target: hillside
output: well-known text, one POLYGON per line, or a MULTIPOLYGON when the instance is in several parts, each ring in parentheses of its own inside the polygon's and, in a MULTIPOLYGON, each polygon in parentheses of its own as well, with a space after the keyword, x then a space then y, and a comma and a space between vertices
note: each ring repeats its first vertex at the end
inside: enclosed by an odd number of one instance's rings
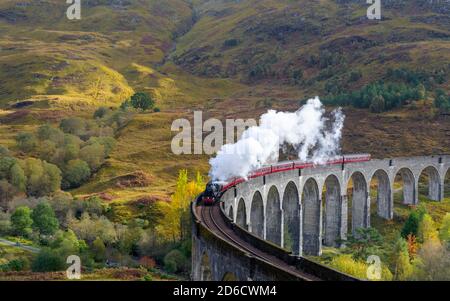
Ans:
POLYGON ((207 156, 174 156, 170 150, 170 125, 175 118, 193 118, 193 109, 202 109, 206 118, 255 118, 268 109, 291 110, 298 108, 300 99, 317 95, 323 98, 357 90, 378 80, 409 85, 424 84, 427 91, 422 100, 379 114, 348 107, 343 142, 344 152, 371 152, 378 157, 432 153, 449 151, 449 118, 432 110, 435 89, 449 90, 450 60, 450 8, 447 2, 384 0, 382 21, 367 20, 365 1, 313 1, 263 0, 259 1, 199 0, 142 0, 138 1, 100 0, 83 1, 82 20, 69 21, 65 16, 67 6, 62 0, 7 0, 0 3, 0 109, 0 143, 13 147, 15 134, 47 122, 55 124, 65 117, 75 115, 89 118, 97 106, 118 106, 136 91, 147 92, 155 98, 161 113, 139 114, 124 128, 117 133, 118 144, 103 167, 97 172, 89 183, 73 192, 86 194, 106 191, 115 195, 117 201, 127 201, 149 193, 163 198, 171 193, 178 170, 182 168, 207 173, 207 156), (152 186, 145 188, 118 189, 111 179, 141 169, 153 177, 152 186), (388 69, 404 71, 405 76, 390 77, 388 69))

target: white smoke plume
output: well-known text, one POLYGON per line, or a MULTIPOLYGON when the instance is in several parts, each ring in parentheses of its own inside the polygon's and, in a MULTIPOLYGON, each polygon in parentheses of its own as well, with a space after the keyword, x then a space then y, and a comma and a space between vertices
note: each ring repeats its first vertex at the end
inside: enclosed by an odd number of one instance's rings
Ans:
POLYGON ((271 110, 261 116, 259 126, 251 127, 244 131, 241 138, 235 143, 223 145, 215 157, 210 159, 210 178, 223 181, 237 176, 245 178, 250 172, 265 165, 277 162, 280 148, 290 144, 298 153, 298 159, 305 161, 312 161, 319 164, 329 158, 337 155, 340 151, 340 141, 345 117, 340 108, 333 111, 331 120, 325 116, 325 110, 318 97, 311 99, 296 112, 279 112, 271 110))

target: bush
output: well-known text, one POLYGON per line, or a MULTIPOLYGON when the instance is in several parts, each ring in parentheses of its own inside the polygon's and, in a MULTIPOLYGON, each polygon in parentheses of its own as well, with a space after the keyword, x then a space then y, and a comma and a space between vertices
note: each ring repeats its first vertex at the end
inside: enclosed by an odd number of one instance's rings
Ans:
POLYGON ((15 271, 21 271, 28 270, 30 267, 30 263, 28 259, 29 258, 24 257, 22 258, 17 258, 13 259, 7 263, 2 265, 0 265, 0 271, 4 272, 15 271))
MULTIPOLYGON (((367 279, 367 274, 368 266, 364 261, 355 260, 349 255, 338 255, 331 260, 330 266, 346 274, 350 275, 359 279, 367 279)), ((382 265, 381 270, 381 280, 387 281, 392 280, 392 274, 387 267, 382 265)))
POLYGON ((74 135, 79 137, 85 134, 86 128, 86 122, 84 119, 77 117, 73 117, 71 118, 63 119, 60 124, 60 129, 65 133, 74 135))
POLYGON ((0 158, 6 156, 8 156, 10 152, 9 152, 8 148, 0 145, 0 158))
POLYGON ((32 228, 33 221, 31 217, 31 209, 22 205, 15 210, 11 217, 11 224, 13 231, 15 235, 27 237, 28 236, 32 233, 32 228))
POLYGON ((19 133, 16 137, 16 141, 19 149, 24 152, 28 152, 27 153, 32 151, 36 148, 37 144, 37 140, 35 136, 33 134, 29 133, 19 133))
POLYGON ((131 97, 130 102, 131 106, 136 109, 140 109, 143 111, 153 108, 155 103, 153 99, 147 94, 142 92, 137 92, 139 93, 136 93, 131 97))
POLYGON ((177 272, 184 271, 186 266, 186 258, 180 251, 175 249, 175 250, 170 251, 164 258, 164 268, 169 272, 173 273, 177 272))
POLYGON ((412 212, 410 214, 403 227, 401 231, 401 236, 406 239, 409 234, 414 235, 412 236, 418 237, 418 233, 419 225, 425 213, 424 208, 423 210, 421 206, 421 209, 415 210, 412 212))
POLYGON ((108 113, 109 109, 105 107, 101 107, 99 108, 95 111, 93 116, 95 119, 100 118, 102 118, 108 113))
POLYGON ((21 166, 24 171, 27 178, 27 182, 26 189, 29 196, 41 197, 50 194, 59 190, 61 186, 61 172, 57 166, 38 159, 33 158, 29 158, 25 160, 20 162, 21 166))
POLYGON ((85 161, 78 159, 69 161, 64 171, 64 175, 63 188, 76 188, 80 186, 84 183, 89 179, 91 175, 91 171, 89 165, 85 161))
POLYGON ((40 234, 48 235, 52 235, 57 231, 59 227, 59 223, 52 208, 48 203, 44 202, 37 205, 37 207, 33 210, 32 214, 33 224, 33 228, 39 231, 40 234))
POLYGON ((49 249, 42 249, 32 262, 31 268, 33 272, 47 272, 60 271, 65 269, 65 259, 61 255, 56 252, 49 249))
POLYGON ((446 214, 443 219, 440 230, 439 235, 440 239, 444 242, 446 242, 450 244, 450 213, 446 213, 446 214))
POLYGON ((0 235, 8 235, 11 229, 11 225, 10 216, 9 214, 4 212, 1 209, 0 212, 0 235))
POLYGON ((95 261, 99 262, 103 262, 105 260, 106 256, 106 248, 104 243, 98 236, 94 241, 91 249, 94 255, 94 257, 95 261))
POLYGON ((80 151, 80 157, 83 161, 87 162, 92 172, 98 169, 104 161, 105 153, 105 147, 102 145, 98 143, 94 143, 83 147, 80 151))

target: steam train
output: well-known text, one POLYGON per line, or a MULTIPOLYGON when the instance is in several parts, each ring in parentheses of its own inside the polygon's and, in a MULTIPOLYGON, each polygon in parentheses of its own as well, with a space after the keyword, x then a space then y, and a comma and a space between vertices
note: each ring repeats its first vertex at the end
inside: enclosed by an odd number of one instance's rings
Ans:
MULTIPOLYGON (((269 174, 298 169, 312 168, 318 164, 312 162, 296 161, 285 161, 273 165, 265 166, 250 173, 247 178, 238 177, 232 178, 227 181, 210 181, 206 186, 205 190, 202 195, 201 200, 204 205, 212 205, 218 200, 226 190, 249 179, 260 177, 269 174)), ((352 154, 350 155, 345 155, 333 158, 319 165, 342 165, 343 168, 346 163, 353 163, 371 161, 371 154, 352 154)))

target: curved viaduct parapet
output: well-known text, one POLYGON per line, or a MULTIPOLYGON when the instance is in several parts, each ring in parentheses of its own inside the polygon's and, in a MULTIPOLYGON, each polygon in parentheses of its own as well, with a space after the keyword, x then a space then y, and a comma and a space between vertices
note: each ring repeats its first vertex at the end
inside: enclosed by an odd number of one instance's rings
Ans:
POLYGON ((307 259, 293 255, 272 243, 260 238, 234 223, 231 219, 226 216, 224 208, 218 204, 211 207, 199 206, 197 199, 191 206, 193 219, 192 236, 192 280, 211 281, 221 281, 232 280, 245 281, 249 280, 256 281, 314 281, 321 280, 344 281, 353 281, 357 279, 307 259), (204 212, 215 209, 220 212, 220 216, 216 217, 220 231, 228 234, 222 235, 207 221, 207 217, 203 217, 204 212))
POLYGON ((348 232, 354 232, 358 228, 370 227, 371 201, 377 204, 372 208, 383 219, 393 219, 394 209, 393 194, 396 175, 403 180, 403 188, 404 204, 418 204, 418 185, 421 174, 427 174, 429 182, 429 198, 440 202, 444 195, 444 183, 446 174, 450 167, 450 155, 439 155, 382 159, 373 159, 369 161, 340 164, 333 164, 300 169, 294 168, 249 179, 228 189, 222 197, 226 213, 231 208, 238 208, 238 201, 244 203, 246 208, 252 208, 255 193, 259 192, 258 204, 259 216, 253 211, 254 217, 252 222, 252 211, 246 210, 246 225, 242 225, 242 220, 233 219, 238 225, 247 227, 254 233, 298 255, 321 255, 322 245, 338 247, 338 242, 346 239, 348 232), (370 184, 377 186, 377 197, 370 200, 370 184), (264 220, 261 227, 260 212, 263 212, 264 220), (280 210, 278 212, 278 200, 274 191, 278 193, 280 210), (263 208, 259 208, 262 202, 263 208))

